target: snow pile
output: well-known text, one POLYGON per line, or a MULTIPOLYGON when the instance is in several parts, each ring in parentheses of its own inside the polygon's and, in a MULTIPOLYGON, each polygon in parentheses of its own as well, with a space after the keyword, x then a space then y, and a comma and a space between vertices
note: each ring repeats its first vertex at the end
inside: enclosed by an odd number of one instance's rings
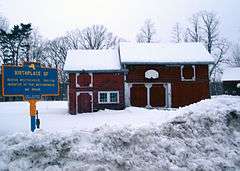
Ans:
POLYGON ((121 129, 107 126, 98 128, 91 132, 81 132, 79 131, 65 134, 61 133, 49 133, 41 131, 34 134, 18 134, 10 136, 5 136, 0 138, 0 170, 27 170, 31 169, 52 170, 101 170, 105 171, 110 170, 205 170, 240 170, 240 98, 227 96, 222 96, 209 100, 205 100, 178 110, 184 114, 183 116, 178 116, 166 123, 161 124, 155 123, 139 128, 130 128, 126 127, 121 129))

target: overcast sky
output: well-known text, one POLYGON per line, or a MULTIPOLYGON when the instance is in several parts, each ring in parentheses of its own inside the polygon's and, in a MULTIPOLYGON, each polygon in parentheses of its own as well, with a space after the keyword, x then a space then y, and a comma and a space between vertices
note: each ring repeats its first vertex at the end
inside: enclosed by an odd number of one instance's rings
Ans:
POLYGON ((154 22, 156 26, 159 38, 162 41, 168 41, 170 38, 173 25, 177 22, 182 23, 182 25, 186 24, 190 16, 194 13, 203 10, 213 11, 217 13, 221 19, 221 30, 225 37, 232 41, 240 40, 240 0, 0 0, 0 9, 1 15, 7 17, 11 24, 15 24, 31 22, 35 28, 36 27, 45 38, 53 39, 52 38, 63 35, 67 31, 76 28, 82 28, 94 24, 102 24, 104 25, 115 34, 129 40, 134 41, 136 34, 146 18, 151 18, 154 22))

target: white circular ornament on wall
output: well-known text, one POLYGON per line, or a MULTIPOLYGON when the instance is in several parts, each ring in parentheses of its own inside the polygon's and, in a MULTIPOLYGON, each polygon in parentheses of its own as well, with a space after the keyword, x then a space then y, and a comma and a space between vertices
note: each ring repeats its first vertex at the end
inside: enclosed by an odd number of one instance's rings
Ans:
POLYGON ((155 70, 149 70, 145 72, 145 78, 151 79, 155 79, 159 78, 159 73, 155 70))

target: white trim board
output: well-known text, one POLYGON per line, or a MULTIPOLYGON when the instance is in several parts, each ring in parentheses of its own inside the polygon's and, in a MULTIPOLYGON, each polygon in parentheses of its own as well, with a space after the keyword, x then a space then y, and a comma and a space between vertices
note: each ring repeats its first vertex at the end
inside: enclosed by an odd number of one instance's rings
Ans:
POLYGON ((181 81, 195 81, 196 79, 196 69, 195 65, 191 65, 193 70, 193 74, 194 74, 192 78, 193 79, 185 79, 183 75, 183 69, 185 65, 181 65, 181 81))
POLYGON ((131 98, 130 100, 131 94, 130 96, 132 85, 136 84, 140 84, 145 86, 147 89, 147 103, 148 103, 146 107, 149 108, 155 108, 150 105, 150 89, 152 86, 153 85, 163 85, 163 86, 165 89, 165 106, 162 107, 165 108, 171 108, 172 102, 171 103, 172 98, 171 89, 171 83, 155 82, 153 83, 149 82, 151 83, 141 82, 133 82, 129 83, 125 83, 125 105, 127 106, 131 106, 131 98))

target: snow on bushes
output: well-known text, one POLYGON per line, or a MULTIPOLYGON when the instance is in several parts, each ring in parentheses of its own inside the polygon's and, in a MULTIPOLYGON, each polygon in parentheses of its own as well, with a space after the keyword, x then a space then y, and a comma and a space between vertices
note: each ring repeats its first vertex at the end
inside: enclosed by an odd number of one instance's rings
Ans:
POLYGON ((88 133, 79 131, 70 133, 48 133, 43 131, 39 131, 33 134, 19 134, 8 136, 0 137, 0 170, 27 170, 31 169, 50 170, 89 170, 93 171, 128 170, 229 170, 240 170, 240 98, 228 96, 221 96, 209 100, 205 100, 187 107, 182 108, 177 111, 184 115, 177 117, 166 123, 160 124, 156 122, 150 125, 139 128, 118 128, 105 126, 88 133))

